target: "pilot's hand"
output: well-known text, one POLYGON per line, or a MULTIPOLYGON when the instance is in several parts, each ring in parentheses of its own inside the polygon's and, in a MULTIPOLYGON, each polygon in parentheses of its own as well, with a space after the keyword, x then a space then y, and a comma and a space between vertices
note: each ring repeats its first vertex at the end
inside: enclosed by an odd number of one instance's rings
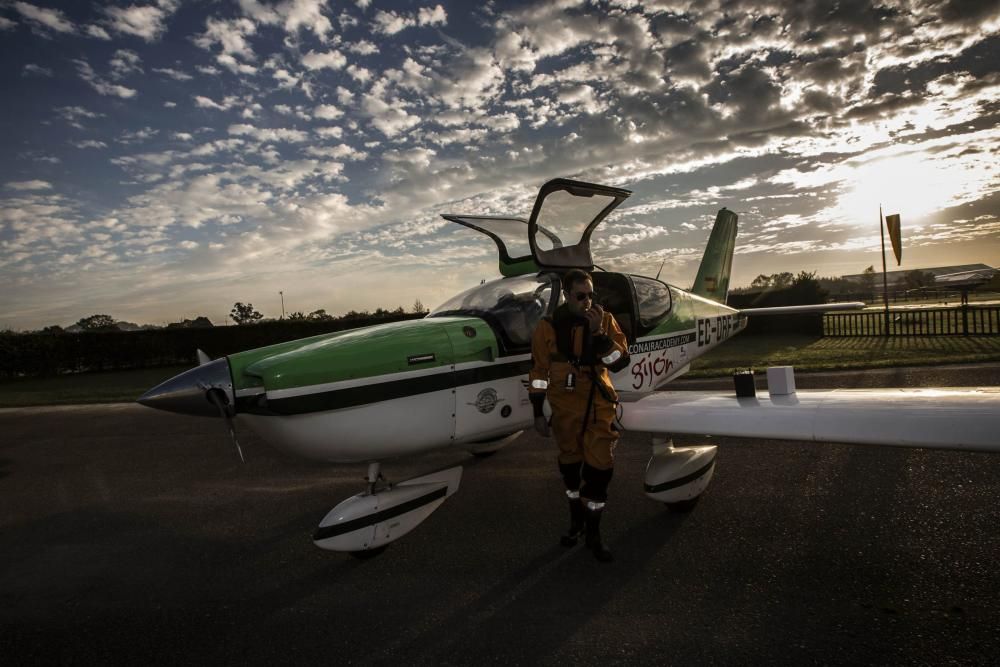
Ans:
POLYGON ((600 328, 604 315, 604 311, 602 307, 596 303, 591 306, 591 308, 584 313, 589 323, 592 332, 597 332, 600 328))
POLYGON ((534 423, 534 427, 536 431, 540 436, 545 437, 550 437, 550 429, 549 424, 545 416, 540 416, 535 418, 534 423))

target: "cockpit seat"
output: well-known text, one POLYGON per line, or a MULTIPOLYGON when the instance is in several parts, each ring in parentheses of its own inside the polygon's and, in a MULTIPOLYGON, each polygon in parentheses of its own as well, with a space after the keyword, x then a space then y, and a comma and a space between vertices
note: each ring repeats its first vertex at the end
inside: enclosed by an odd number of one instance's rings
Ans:
POLYGON ((592 275, 595 287, 595 299, 605 310, 612 313, 629 342, 634 342, 634 335, 631 290, 627 279, 620 274, 612 274, 595 271, 592 275))

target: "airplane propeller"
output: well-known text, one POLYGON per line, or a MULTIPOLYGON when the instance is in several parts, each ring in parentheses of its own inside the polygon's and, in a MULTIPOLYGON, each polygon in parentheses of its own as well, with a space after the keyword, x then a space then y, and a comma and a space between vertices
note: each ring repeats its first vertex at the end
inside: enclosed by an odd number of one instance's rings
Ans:
POLYGON ((246 462, 236 435, 232 419, 234 415, 232 383, 228 360, 224 358, 213 360, 199 348, 197 354, 199 365, 149 390, 137 400, 142 405, 185 414, 212 417, 219 415, 225 419, 230 435, 241 461, 246 462))
POLYGON ((231 415, 226 407, 226 398, 220 389, 205 386, 206 392, 206 396, 218 409, 221 417, 223 417, 227 425, 230 436, 239 456, 241 462, 245 464, 245 459, 236 435, 231 415))
MULTIPOLYGON (((239 456, 241 462, 245 464, 245 459, 240 445, 238 441, 230 412, 226 407, 228 400, 224 393, 219 389, 206 384, 203 382, 198 384, 206 391, 206 398, 218 408, 220 415, 226 422, 230 436, 239 456)), ((200 367, 208 364, 212 361, 209 355, 199 348, 196 352, 200 367)))

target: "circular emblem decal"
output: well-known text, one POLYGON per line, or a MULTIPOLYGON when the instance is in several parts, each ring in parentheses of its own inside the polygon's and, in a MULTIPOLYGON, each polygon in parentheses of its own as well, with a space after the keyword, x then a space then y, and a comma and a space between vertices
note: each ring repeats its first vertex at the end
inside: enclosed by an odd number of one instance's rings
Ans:
POLYGON ((466 337, 473 338, 477 335, 476 331, 473 327, 469 326, 463 326, 463 332, 466 337))
POLYGON ((480 391, 476 399, 475 406, 481 413, 486 414, 491 412, 495 409, 498 399, 496 391, 491 388, 487 388, 480 391))

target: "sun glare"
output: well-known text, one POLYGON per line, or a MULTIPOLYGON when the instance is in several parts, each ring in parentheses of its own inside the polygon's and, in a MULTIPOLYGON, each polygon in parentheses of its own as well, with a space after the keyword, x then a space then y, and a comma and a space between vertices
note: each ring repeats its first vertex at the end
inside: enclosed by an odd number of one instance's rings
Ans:
POLYGON ((898 213, 910 223, 918 222, 937 211, 961 203, 974 185, 970 174, 960 160, 936 159, 921 153, 907 153, 865 163, 855 168, 842 183, 844 189, 834 209, 835 216, 848 223, 868 225, 877 220, 878 211, 880 204, 885 214, 898 213))

